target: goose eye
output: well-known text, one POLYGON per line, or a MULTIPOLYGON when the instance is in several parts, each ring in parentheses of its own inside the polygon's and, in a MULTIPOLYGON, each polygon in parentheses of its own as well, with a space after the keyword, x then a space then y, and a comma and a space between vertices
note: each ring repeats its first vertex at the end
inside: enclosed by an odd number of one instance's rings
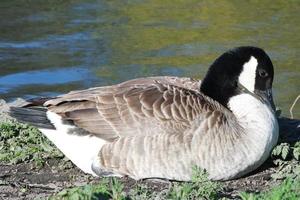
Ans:
POLYGON ((262 70, 259 70, 259 77, 260 75, 263 79, 264 78, 268 76, 268 73, 264 70, 260 69, 262 70))

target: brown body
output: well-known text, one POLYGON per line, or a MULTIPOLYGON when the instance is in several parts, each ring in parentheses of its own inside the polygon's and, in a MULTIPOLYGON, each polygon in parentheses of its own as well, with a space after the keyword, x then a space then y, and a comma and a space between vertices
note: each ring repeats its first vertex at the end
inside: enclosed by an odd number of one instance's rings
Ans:
MULTIPOLYGON (((237 171, 230 175, 230 178, 237 177, 249 171, 244 169, 242 174, 237 169, 242 165, 248 165, 246 161, 251 154, 247 155, 251 144, 244 136, 244 128, 240 126, 232 112, 208 97, 197 91, 201 82, 189 78, 167 77, 152 77, 133 80, 112 86, 93 88, 87 90, 71 92, 48 101, 44 105, 48 110, 61 116, 63 120, 70 122, 80 129, 70 130, 68 134, 87 135, 92 135, 107 141, 98 154, 98 159, 93 163, 94 169, 98 175, 128 175, 134 179, 149 178, 162 178, 182 180, 190 180, 193 166, 196 166, 207 169, 210 174, 223 174, 225 169, 237 171), (241 152, 238 156, 235 152, 241 152)), ((213 179, 223 179, 222 176, 216 175, 213 179)))

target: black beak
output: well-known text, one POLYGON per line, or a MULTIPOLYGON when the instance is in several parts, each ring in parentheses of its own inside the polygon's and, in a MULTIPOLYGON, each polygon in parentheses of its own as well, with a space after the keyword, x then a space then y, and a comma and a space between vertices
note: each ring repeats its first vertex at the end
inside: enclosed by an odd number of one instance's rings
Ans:
POLYGON ((273 99, 272 90, 273 89, 269 89, 265 90, 255 90, 254 92, 257 96, 261 97, 264 101, 269 103, 270 107, 272 108, 275 113, 276 109, 273 99))
POLYGON ((247 93, 254 96, 255 97, 267 103, 271 108, 274 112, 276 112, 276 108, 273 100, 272 89, 260 90, 255 89, 253 94, 252 92, 251 92, 242 85, 243 84, 238 83, 238 87, 242 92, 247 93))

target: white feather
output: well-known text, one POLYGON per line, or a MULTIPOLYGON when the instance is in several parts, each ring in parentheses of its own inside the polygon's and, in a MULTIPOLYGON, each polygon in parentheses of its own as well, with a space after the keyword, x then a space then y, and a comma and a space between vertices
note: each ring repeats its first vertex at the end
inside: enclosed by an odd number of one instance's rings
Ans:
POLYGON ((82 135, 78 134, 70 133, 70 130, 74 130, 75 126, 63 124, 60 116, 53 112, 47 110, 47 116, 50 121, 55 126, 56 130, 48 129, 39 129, 42 133, 48 137, 75 165, 85 172, 96 176, 91 167, 94 160, 104 144, 106 143, 106 141, 94 136, 88 135, 82 135))
POLYGON ((256 71, 256 70, 258 63, 257 59, 255 57, 251 56, 250 60, 246 63, 243 66, 243 70, 240 75, 239 78, 239 82, 250 91, 253 92, 254 92, 255 83, 256 71))
POLYGON ((241 146, 241 151, 247 151, 248 157, 246 166, 249 165, 242 174, 245 174, 255 169, 263 163, 269 156, 272 149, 276 144, 278 140, 279 130, 278 123, 276 118, 272 110, 268 104, 262 102, 256 98, 249 94, 243 94, 233 96, 229 101, 228 105, 237 119, 239 124, 242 126, 246 133, 244 137, 246 137, 245 139, 252 148, 250 152, 245 149, 245 150, 241 146))

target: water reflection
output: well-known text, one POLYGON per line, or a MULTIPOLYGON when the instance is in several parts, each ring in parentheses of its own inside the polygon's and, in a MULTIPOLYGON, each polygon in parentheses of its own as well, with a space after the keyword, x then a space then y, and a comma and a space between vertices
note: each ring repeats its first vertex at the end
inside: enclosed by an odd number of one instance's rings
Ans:
POLYGON ((17 84, 16 83, 20 86, 22 85, 33 84, 43 84, 47 85, 56 84, 60 84, 77 81, 81 81, 85 79, 89 73, 90 72, 86 69, 78 68, 69 68, 65 69, 61 69, 53 70, 33 71, 18 73, 13 74, 0 77, 0 86, 3 87, 13 87, 17 84))
MULTIPOLYGON (((192 0, 184 1, 175 0, 157 1, 140 1, 134 0, 126 1, 88 0, 84 1, 76 0, 58 0, 48 1, 40 0, 14 1, 2 0, 0 4, 0 98, 14 98, 20 96, 54 94, 99 85, 112 84, 132 78, 143 76, 164 75, 191 76, 197 78, 202 78, 210 63, 220 54, 229 48, 242 45, 253 45, 263 47, 271 56, 274 63, 276 76, 274 85, 275 100, 278 106, 282 107, 286 113, 293 99, 298 95, 300 86, 299 45, 300 4, 298 1, 280 2, 254 0, 245 2, 241 1, 196 1, 192 0)), ((300 107, 296 111, 296 116, 300 118, 300 107)))

